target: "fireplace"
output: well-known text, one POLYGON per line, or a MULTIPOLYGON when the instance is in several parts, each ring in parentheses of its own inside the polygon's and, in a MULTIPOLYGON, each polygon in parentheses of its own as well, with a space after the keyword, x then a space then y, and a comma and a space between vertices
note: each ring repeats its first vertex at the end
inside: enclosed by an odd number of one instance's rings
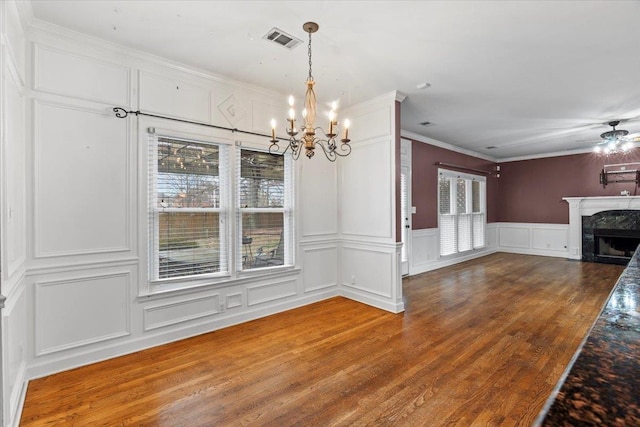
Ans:
POLYGON ((640 196, 597 196, 595 197, 564 197, 563 200, 567 202, 569 206, 568 251, 568 257, 571 259, 596 262, 595 254, 596 252, 594 230, 622 230, 623 235, 629 236, 629 232, 640 230, 640 196))
POLYGON ((636 249, 640 243, 640 230, 595 229, 594 230, 594 256, 596 262, 613 263, 626 265, 631 258, 636 249))
POLYGON ((582 260, 587 261, 626 265, 640 243, 640 210, 610 210, 596 213, 590 216, 582 216, 582 260))

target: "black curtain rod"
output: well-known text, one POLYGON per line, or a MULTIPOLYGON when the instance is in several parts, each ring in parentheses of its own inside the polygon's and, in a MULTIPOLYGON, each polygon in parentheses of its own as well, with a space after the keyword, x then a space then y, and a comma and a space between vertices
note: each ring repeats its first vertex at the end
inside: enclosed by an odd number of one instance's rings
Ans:
MULTIPOLYGON (((233 133, 237 132, 240 133, 269 138, 270 141, 273 137, 270 135, 254 132, 242 130, 235 128, 231 128, 209 124, 164 116, 141 112, 142 111, 135 111, 127 110, 123 108, 119 107, 114 107, 113 110, 117 118, 126 118, 130 114, 134 114, 137 116, 145 116, 175 121, 185 123, 192 124, 214 128, 224 130, 230 131, 233 133)), ((277 140, 281 140, 281 138, 276 137, 277 140)))
POLYGON ((437 166, 442 166, 469 171, 480 173, 488 175, 490 175, 493 173, 482 170, 452 164, 443 162, 435 162, 436 167, 437 166))

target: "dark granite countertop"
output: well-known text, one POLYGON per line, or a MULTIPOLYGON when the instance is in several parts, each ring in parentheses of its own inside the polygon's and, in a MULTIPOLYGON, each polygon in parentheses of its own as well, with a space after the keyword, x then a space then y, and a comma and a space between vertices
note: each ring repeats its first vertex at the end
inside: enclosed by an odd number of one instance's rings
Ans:
POLYGON ((578 353, 554 392, 550 397, 535 424, 539 426, 640 426, 640 247, 618 280, 604 308, 578 353))

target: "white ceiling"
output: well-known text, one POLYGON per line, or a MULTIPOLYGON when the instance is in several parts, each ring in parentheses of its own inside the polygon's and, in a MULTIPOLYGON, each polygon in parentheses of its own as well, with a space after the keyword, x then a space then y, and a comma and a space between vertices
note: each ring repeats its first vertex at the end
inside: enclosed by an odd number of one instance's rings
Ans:
MULTIPOLYGON (((305 21, 316 21, 321 28, 313 37, 313 73, 320 103, 339 98, 343 107, 396 89, 408 96, 402 105, 402 129, 499 159, 591 148, 602 132, 611 129, 603 123, 613 119, 633 119, 618 127, 640 133, 640 1, 109 1, 45 1, 31 1, 35 18, 243 81, 302 98, 307 74, 307 35, 301 27, 305 21), (261 39, 274 26, 304 41, 291 51, 261 39), (416 86, 427 81, 432 87, 420 90, 416 86), (417 124, 426 120, 434 125, 426 127, 417 124)), ((352 135, 357 136, 357 123, 353 124, 352 135)))

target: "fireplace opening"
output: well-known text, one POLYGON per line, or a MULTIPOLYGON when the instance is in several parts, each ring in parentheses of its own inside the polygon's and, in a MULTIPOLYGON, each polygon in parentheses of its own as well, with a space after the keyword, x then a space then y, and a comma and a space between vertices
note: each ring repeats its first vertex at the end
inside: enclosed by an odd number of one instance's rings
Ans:
POLYGON ((636 249, 640 243, 640 231, 630 230, 608 229, 594 229, 594 254, 597 261, 611 263, 617 263, 626 265, 631 258, 636 249))

